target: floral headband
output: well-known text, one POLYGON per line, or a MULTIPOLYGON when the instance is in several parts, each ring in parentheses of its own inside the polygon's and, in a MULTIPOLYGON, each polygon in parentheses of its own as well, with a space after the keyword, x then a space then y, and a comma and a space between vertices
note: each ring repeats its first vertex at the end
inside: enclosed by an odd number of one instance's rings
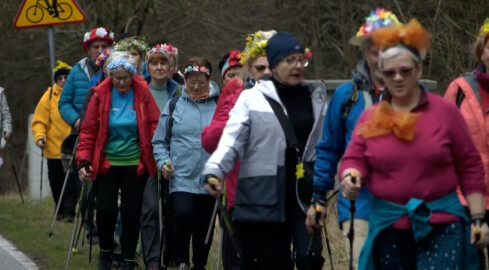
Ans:
POLYGON ((163 49, 167 54, 171 54, 177 56, 178 56, 178 49, 170 44, 166 44, 166 43, 162 45, 163 49))
POLYGON ((266 55, 266 51, 265 49, 267 45, 268 39, 263 39, 262 35, 259 30, 257 32, 248 35, 246 39, 246 47, 241 53, 239 56, 241 65, 242 64, 244 64, 252 59, 256 58, 258 56, 264 56, 266 55))
POLYGON ((408 24, 404 25, 394 25, 380 29, 376 30, 371 34, 371 38, 375 45, 377 45, 381 50, 385 50, 391 47, 395 46, 400 43, 419 52, 428 50, 431 44, 431 40, 432 36, 420 23, 417 19, 411 19, 408 24))
POLYGON ((367 35, 371 33, 376 30, 392 25, 399 25, 401 24, 396 16, 392 12, 387 10, 383 8, 376 8, 375 10, 370 12, 369 17, 366 18, 366 23, 361 26, 358 31, 356 35, 357 37, 367 35))
POLYGON ((185 75, 191 72, 200 72, 206 74, 208 76, 210 76, 210 72, 209 69, 204 66, 186 66, 184 69, 184 75, 185 75))
POLYGON ((133 39, 128 41, 123 40, 119 41, 114 47, 115 52, 116 51, 129 51, 130 49, 134 49, 139 52, 140 52, 141 56, 144 56, 149 51, 149 47, 145 41, 137 39, 133 39))
POLYGON ((114 69, 119 67, 122 66, 128 71, 133 74, 135 74, 137 73, 137 69, 133 64, 129 63, 126 59, 122 58, 111 62, 107 65, 107 69, 110 71, 114 70, 114 69))
POLYGON ((478 38, 485 38, 489 33, 489 18, 486 18, 483 24, 480 29, 479 33, 478 38))

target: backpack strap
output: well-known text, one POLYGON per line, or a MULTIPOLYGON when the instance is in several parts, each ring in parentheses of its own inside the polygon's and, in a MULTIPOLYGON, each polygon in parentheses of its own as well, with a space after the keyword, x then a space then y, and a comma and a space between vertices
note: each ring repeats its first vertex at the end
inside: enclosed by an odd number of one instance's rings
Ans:
POLYGON ((356 102, 358 99, 358 89, 356 84, 355 81, 352 80, 353 88, 353 90, 348 99, 344 103, 342 107, 342 118, 345 119, 347 118, 353 106, 356 102))
POLYGON ((465 97, 465 94, 459 85, 457 92, 456 99, 456 105, 459 109, 461 105, 461 104, 465 97))
POLYGON ((175 109, 177 103, 181 96, 182 95, 177 95, 173 97, 172 97, 169 103, 169 114, 167 122, 167 126, 165 138, 168 139, 171 137, 172 133, 172 129, 174 120, 173 117, 173 113, 175 109))

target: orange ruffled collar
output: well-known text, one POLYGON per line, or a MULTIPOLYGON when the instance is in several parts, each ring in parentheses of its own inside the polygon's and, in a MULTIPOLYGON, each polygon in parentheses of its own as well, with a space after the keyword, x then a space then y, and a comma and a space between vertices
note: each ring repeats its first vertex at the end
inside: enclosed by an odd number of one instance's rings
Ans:
POLYGON ((367 116, 370 118, 359 126, 359 134, 366 138, 370 138, 393 133, 400 139, 407 141, 412 141, 416 134, 416 129, 415 125, 421 115, 419 113, 401 112, 396 112, 388 102, 384 101, 379 104, 379 106, 373 110, 373 115, 367 116))

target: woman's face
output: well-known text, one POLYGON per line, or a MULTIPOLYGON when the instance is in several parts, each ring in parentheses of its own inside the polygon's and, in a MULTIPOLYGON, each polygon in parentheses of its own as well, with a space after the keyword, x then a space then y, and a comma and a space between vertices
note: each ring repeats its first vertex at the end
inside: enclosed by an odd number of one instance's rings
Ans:
POLYGON ((225 85, 232 80, 238 78, 239 74, 241 71, 242 67, 240 66, 236 66, 231 68, 225 73, 223 80, 223 85, 225 85))
POLYGON ((363 52, 364 59, 366 60, 371 74, 375 74, 375 73, 378 69, 379 52, 379 48, 373 44, 374 43, 370 41, 366 41, 369 43, 365 46, 367 46, 363 52))
POLYGON ((409 96, 419 89, 418 82, 422 74, 422 68, 420 65, 416 65, 411 53, 404 49, 402 49, 400 54, 390 59, 385 59, 381 61, 383 66, 381 69, 385 85, 392 97, 399 98, 404 98, 409 96))
POLYGON ((200 72, 196 72, 194 73, 188 74, 185 79, 185 89, 193 93, 199 94, 204 93, 209 90, 209 80, 205 75, 205 74, 200 72))
POLYGON ((132 57, 136 60, 136 67, 140 67, 141 65, 142 58, 140 54, 137 50, 134 49, 130 49, 129 52, 132 57))
POLYGON ((483 48, 481 56, 481 60, 487 69, 488 66, 489 68, 489 42, 486 41, 486 42, 483 48))
POLYGON ((131 88, 131 86, 133 74, 128 71, 124 69, 117 69, 117 70, 110 73, 110 77, 112 81, 114 87, 119 93, 124 94, 128 93, 131 88))
POLYGON ((303 79, 303 75, 306 65, 308 61, 306 57, 305 57, 303 53, 294 53, 285 58, 279 62, 272 72, 273 74, 273 78, 279 82, 285 85, 292 86, 299 84, 303 79))
POLYGON ((154 53, 149 60, 148 65, 148 70, 152 80, 157 80, 155 81, 167 79, 171 72, 170 70, 170 66, 168 60, 163 54, 159 53, 154 53))
POLYGON ((67 75, 59 75, 58 77, 57 75, 56 81, 57 85, 62 88, 64 87, 67 77, 67 75))
POLYGON ((248 71, 250 78, 256 81, 261 80, 264 75, 268 75, 272 73, 271 72, 269 68, 268 60, 267 60, 266 56, 260 56, 253 60, 252 62, 248 70, 248 71))

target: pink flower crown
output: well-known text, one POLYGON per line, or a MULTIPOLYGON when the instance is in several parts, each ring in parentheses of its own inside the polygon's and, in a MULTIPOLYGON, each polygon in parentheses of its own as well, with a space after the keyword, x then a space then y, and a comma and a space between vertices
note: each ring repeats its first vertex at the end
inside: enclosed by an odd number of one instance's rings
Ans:
POLYGON ((204 66, 186 66, 184 69, 184 75, 185 75, 191 72, 200 72, 206 74, 208 76, 210 76, 210 72, 209 69, 204 66))

